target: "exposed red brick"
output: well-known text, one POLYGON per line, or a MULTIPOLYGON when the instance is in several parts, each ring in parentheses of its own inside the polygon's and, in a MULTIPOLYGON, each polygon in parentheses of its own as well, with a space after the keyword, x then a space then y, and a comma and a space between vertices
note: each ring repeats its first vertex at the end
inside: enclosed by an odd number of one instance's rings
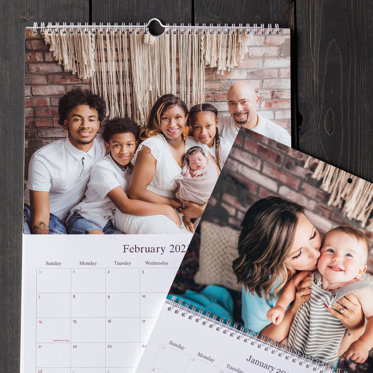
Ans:
MULTIPOLYGON (((205 101, 210 103, 214 104, 215 98, 215 94, 211 92, 206 92, 205 95, 205 101)), ((217 101, 219 101, 218 99, 217 101)))
POLYGON ((309 173, 309 171, 303 167, 303 163, 296 160, 290 159, 286 159, 284 166, 286 170, 290 171, 293 174, 299 177, 300 178, 305 178, 309 173))
POLYGON ((255 145, 252 143, 254 142, 247 139, 245 143, 245 149, 247 149, 251 152, 255 152, 260 158, 267 161, 278 165, 282 164, 283 159, 283 155, 280 154, 275 151, 269 147, 265 147, 261 145, 257 144, 255 145))
POLYGON ((40 34, 38 30, 35 34, 33 29, 26 29, 25 32, 25 37, 26 41, 28 39, 42 39, 41 35, 40 34))
POLYGON ((291 117, 291 111, 289 110, 278 110, 275 112, 275 116, 276 120, 290 119, 291 117))
POLYGON ((43 60, 43 52, 26 52, 25 57, 26 62, 42 62, 43 60))
POLYGON ((317 204, 315 201, 308 198, 302 194, 293 190, 288 187, 284 185, 281 185, 278 191, 279 195, 289 200, 293 201, 310 210, 310 211, 314 211, 317 206, 317 204))
MULTIPOLYGON (((52 127, 52 123, 51 119, 36 119, 35 122, 35 126, 38 127, 52 127)), ((40 136, 40 131, 38 131, 38 135, 40 136)), ((47 136, 50 137, 54 137, 52 136, 47 136)), ((41 137, 43 137, 42 135, 41 137)))
POLYGON ((79 89, 84 90, 90 90, 91 88, 89 84, 78 84, 76 85, 68 85, 64 86, 66 87, 66 92, 70 91, 71 90, 79 88, 79 89))
POLYGON ((263 62, 263 68, 286 68, 290 67, 290 58, 277 58, 275 59, 265 59, 263 62))
POLYGON ((35 131, 32 129, 25 129, 25 137, 26 139, 35 138, 35 131))
POLYGON ((221 80, 231 79, 235 80, 240 79, 238 80, 243 80, 247 79, 247 70, 240 70, 236 69, 228 72, 224 72, 224 74, 216 74, 216 79, 221 80))
POLYGON ((233 147, 230 153, 230 157, 232 157, 238 160, 248 166, 257 170, 259 170, 261 166, 261 160, 256 156, 238 148, 237 147, 233 147))
POLYGON ((51 105, 54 106, 58 106, 60 98, 61 97, 51 97, 51 105))
POLYGON ((245 210, 242 205, 242 202, 235 196, 230 195, 232 194, 225 193, 224 195, 223 193, 222 200, 224 201, 231 206, 232 206, 239 210, 245 210))
POLYGON ((53 84, 63 84, 76 83, 80 83, 81 81, 81 79, 77 76, 73 74, 69 73, 64 73, 66 74, 57 74, 49 75, 48 78, 48 83, 53 84))
POLYGON ((32 87, 32 94, 38 96, 60 95, 63 95, 65 92, 65 87, 62 85, 49 85, 45 86, 36 86, 32 87))
POLYGON ((239 68, 245 68, 249 69, 260 68, 262 67, 263 61, 261 58, 246 58, 239 64, 239 68))
POLYGON ((216 92, 214 96, 215 96, 215 101, 227 101, 227 91, 223 91, 225 92, 216 92))
POLYGON ((31 87, 29 86, 25 86, 25 96, 31 96, 31 87))
POLYGON ((25 108, 25 116, 26 118, 30 118, 31 116, 31 119, 34 115, 34 109, 32 108, 25 108))
POLYGON ((25 78, 26 84, 31 84, 29 85, 38 84, 47 84, 47 76, 45 75, 41 75, 27 74, 25 78))
POLYGON ((227 91, 231 85, 231 83, 227 81, 206 81, 205 84, 205 90, 208 91, 219 91, 223 90, 227 91))
POLYGON ((281 45, 285 43, 290 43, 290 36, 286 35, 268 35, 270 36, 266 36, 265 44, 268 45, 281 45))
POLYGON ((51 117, 58 116, 58 109, 56 108, 41 108, 39 109, 35 109, 35 116, 40 118, 41 117, 51 117))
POLYGON ((286 68, 288 69, 280 69, 279 72, 279 77, 290 77, 291 73, 290 68, 286 68))
POLYGON ((56 73, 62 72, 62 67, 56 63, 40 63, 36 64, 28 64, 30 73, 56 73))
POLYGON ((47 62, 54 62, 55 60, 54 55, 53 57, 53 52, 49 51, 45 51, 44 54, 44 60, 47 62))
POLYGON ((66 137, 66 131, 62 129, 58 129, 52 128, 54 129, 42 129, 38 130, 38 136, 42 138, 62 138, 66 137))
POLYGON ((28 118, 26 118, 25 121, 25 128, 28 129, 33 128, 34 124, 34 119, 28 118))
POLYGON ((274 101, 268 101, 264 102, 264 108, 267 109, 290 109, 290 104, 289 100, 278 100, 274 101))
POLYGON ((279 181, 285 184, 289 187, 293 189, 298 190, 300 183, 300 179, 297 178, 290 174, 286 173, 285 173, 280 169, 264 161, 262 170, 263 174, 270 176, 278 181, 279 181))
POLYGON ((213 104, 219 112, 228 112, 228 108, 227 101, 222 101, 224 102, 214 102, 213 104))
POLYGON ((248 53, 249 57, 273 57, 278 55, 278 47, 267 47, 261 46, 259 47, 249 47, 248 49, 248 53))
POLYGON ((26 43, 26 50, 39 50, 43 51, 45 50, 49 50, 49 46, 42 40, 39 39, 35 40, 27 40, 26 43))
POLYGON ((273 195, 273 193, 274 192, 270 191, 264 187, 261 187, 259 188, 258 199, 266 198, 273 195))
POLYGON ((290 89, 290 80, 288 79, 277 79, 275 80, 269 79, 263 81, 263 88, 266 89, 273 89, 271 90, 278 89, 290 89))
POLYGON ((27 97, 25 100, 25 106, 28 107, 37 107, 48 106, 50 101, 49 97, 27 97))
POLYGON ((53 120, 53 127, 60 127, 61 129, 61 125, 59 123, 59 119, 58 117, 54 117, 53 120))
POLYGON ((247 74, 248 79, 270 79, 277 78, 278 76, 278 70, 276 69, 260 69, 256 70, 248 71, 247 74))
POLYGON ((236 209, 233 207, 227 204, 223 203, 221 203, 221 205, 229 214, 229 215, 234 217, 236 214, 236 209))
POLYGON ((207 68, 205 71, 205 80, 207 81, 211 80, 215 80, 216 78, 216 69, 214 68, 207 68))
POLYGON ((240 229, 241 221, 238 220, 234 218, 230 217, 228 220, 229 224, 238 229, 240 229))

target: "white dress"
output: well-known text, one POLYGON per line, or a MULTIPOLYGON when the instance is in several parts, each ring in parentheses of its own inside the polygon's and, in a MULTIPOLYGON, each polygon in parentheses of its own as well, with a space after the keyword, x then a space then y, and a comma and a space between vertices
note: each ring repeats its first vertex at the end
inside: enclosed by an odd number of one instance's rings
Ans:
MULTIPOLYGON (((154 176, 147 189, 162 196, 170 198, 175 198, 176 186, 176 178, 180 176, 181 172, 181 168, 173 157, 168 143, 162 134, 144 140, 139 146, 135 158, 144 145, 148 147, 156 161, 156 168, 154 176)), ((127 234, 173 234, 188 233, 183 225, 179 228, 174 222, 164 215, 137 216, 124 214, 117 209, 115 213, 115 224, 116 228, 127 234)))

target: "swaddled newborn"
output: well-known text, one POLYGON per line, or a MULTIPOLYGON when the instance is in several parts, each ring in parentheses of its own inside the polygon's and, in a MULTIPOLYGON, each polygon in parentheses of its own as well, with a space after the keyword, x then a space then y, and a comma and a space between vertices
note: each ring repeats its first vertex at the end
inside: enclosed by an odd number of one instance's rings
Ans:
MULTIPOLYGON (((218 178, 218 171, 215 164, 211 161, 209 159, 202 148, 198 146, 194 146, 189 149, 185 155, 182 177, 176 180, 178 187, 176 193, 176 197, 180 200, 190 201, 200 205, 202 205, 207 202, 212 192, 218 178)), ((185 227, 192 224, 190 219, 184 216, 183 219, 185 227)), ((198 224, 198 220, 194 222, 194 227, 198 224)), ((187 206, 183 206, 184 209, 187 206)))

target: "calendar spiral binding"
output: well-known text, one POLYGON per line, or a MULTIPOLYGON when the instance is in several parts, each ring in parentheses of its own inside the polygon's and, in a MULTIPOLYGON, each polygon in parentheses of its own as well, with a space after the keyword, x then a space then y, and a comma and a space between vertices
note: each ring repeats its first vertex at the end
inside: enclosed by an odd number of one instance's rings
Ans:
POLYGON ((222 317, 219 318, 218 316, 195 306, 187 302, 174 296, 166 301, 168 305, 167 310, 175 313, 201 324, 210 328, 215 328, 216 331, 220 331, 232 338, 235 338, 258 348, 263 349, 293 362, 305 367, 315 372, 322 373, 330 372, 343 373, 348 373, 340 369, 334 370, 332 366, 320 360, 299 352, 288 346, 280 344, 263 336, 259 337, 259 334, 245 328, 239 323, 234 323, 230 320, 226 320, 222 317))
POLYGON ((175 32, 180 29, 181 33, 187 32, 191 33, 192 29, 196 32, 211 33, 217 32, 219 34, 223 32, 226 34, 231 30, 234 32, 251 34, 255 35, 274 34, 280 34, 281 30, 279 24, 266 24, 240 24, 225 25, 218 24, 214 26, 211 22, 209 25, 205 23, 192 25, 191 23, 185 24, 168 24, 164 25, 157 19, 152 18, 148 23, 141 24, 125 23, 120 24, 116 23, 112 24, 108 23, 104 24, 105 23, 76 23, 78 24, 63 22, 61 25, 58 21, 54 24, 51 22, 46 23, 41 21, 40 25, 35 21, 32 27, 26 27, 26 29, 32 29, 35 35, 39 29, 41 34, 54 32, 57 33, 61 32, 64 33, 70 32, 72 33, 77 29, 79 33, 84 31, 87 35, 90 29, 94 35, 96 32, 103 33, 112 33, 110 32, 126 34, 126 32, 131 33, 135 31, 140 32, 140 31, 149 32, 149 25, 152 20, 157 20, 166 33, 175 32))

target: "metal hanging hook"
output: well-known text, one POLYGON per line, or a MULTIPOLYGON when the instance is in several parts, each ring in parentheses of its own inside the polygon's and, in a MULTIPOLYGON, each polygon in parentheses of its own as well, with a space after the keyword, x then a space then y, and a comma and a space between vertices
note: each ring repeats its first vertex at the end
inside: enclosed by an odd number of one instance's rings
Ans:
POLYGON ((157 18, 153 18, 149 20, 146 26, 148 28, 149 32, 152 36, 158 36, 162 35, 166 27, 167 26, 163 24, 162 21, 157 18))

